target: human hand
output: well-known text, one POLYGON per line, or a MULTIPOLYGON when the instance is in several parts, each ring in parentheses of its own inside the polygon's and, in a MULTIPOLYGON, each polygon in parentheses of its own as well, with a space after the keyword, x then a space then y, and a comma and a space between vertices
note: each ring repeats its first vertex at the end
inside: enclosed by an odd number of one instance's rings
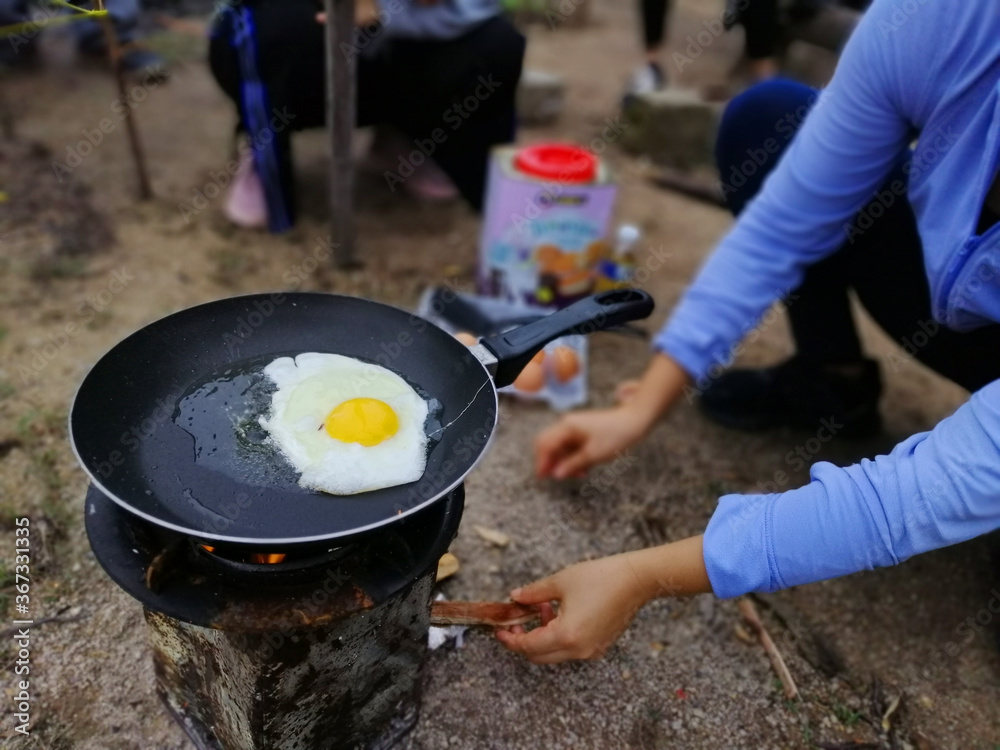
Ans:
POLYGON ((540 433, 535 442, 536 474, 540 477, 551 476, 558 479, 581 475, 594 464, 615 458, 617 454, 640 440, 681 395, 691 377, 669 356, 660 353, 654 356, 640 380, 628 381, 620 385, 616 393, 618 405, 610 409, 581 411, 566 415, 554 425, 540 433))
POLYGON ((511 599, 522 604, 538 604, 542 609, 542 625, 528 633, 520 626, 497 631, 497 637, 508 649, 523 654, 535 664, 552 664, 572 659, 599 659, 628 626, 638 610, 648 599, 644 586, 630 564, 626 553, 570 566, 552 576, 511 592, 511 599), (553 613, 550 601, 559 601, 558 614, 553 613))
POLYGON ((623 405, 611 409, 587 410, 567 414, 556 423, 540 433, 535 440, 535 468, 537 477, 549 476, 559 479, 583 475, 591 466, 611 459, 641 439, 648 428, 648 421, 639 411, 623 405))
POLYGON ((711 592, 711 586, 704 560, 703 536, 699 535, 657 547, 623 553, 570 566, 552 576, 511 592, 511 599, 522 604, 538 604, 542 611, 542 626, 527 633, 521 625, 497 632, 497 637, 508 649, 523 654, 534 663, 543 664, 562 662, 571 659, 592 659, 601 657, 628 626, 641 606, 648 601, 659 596, 681 596, 711 592), (553 614, 551 601, 559 601, 558 614, 553 614))

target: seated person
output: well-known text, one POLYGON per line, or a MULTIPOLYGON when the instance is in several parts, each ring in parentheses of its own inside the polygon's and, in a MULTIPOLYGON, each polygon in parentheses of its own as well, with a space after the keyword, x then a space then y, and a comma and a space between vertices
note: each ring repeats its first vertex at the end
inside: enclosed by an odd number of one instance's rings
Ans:
MULTIPOLYGON (((522 36, 501 15, 497 0, 385 0, 379 8, 368 0, 358 0, 356 33, 357 125, 389 124, 408 138, 404 159, 422 144, 473 209, 481 209, 490 147, 513 140, 515 124, 515 92, 520 76, 525 44, 522 36)), ((225 211, 232 221, 245 226, 268 226, 275 233, 289 228, 294 221, 295 201, 291 154, 291 132, 325 125, 326 111, 324 19, 315 0, 248 0, 236 6, 225 6, 214 23, 210 51, 210 66, 219 84, 237 106, 240 130, 246 132, 251 148, 241 148, 242 167, 231 187, 225 211)), ((408 176, 386 172, 388 187, 393 189, 408 176)))
POLYGON ((801 84, 779 79, 760 84, 731 101, 720 125, 717 150, 724 194, 738 218, 682 299, 656 343, 657 352, 642 378, 618 407, 569 414, 539 436, 536 446, 538 474, 563 478, 577 475, 639 442, 678 399, 699 392, 707 416, 735 428, 760 429, 784 424, 839 436, 871 434, 879 428, 880 377, 876 363, 862 354, 847 293, 850 289, 879 325, 917 360, 974 393, 966 403, 929 431, 913 435, 886 454, 843 469, 823 461, 812 466, 810 483, 793 490, 721 497, 704 534, 658 547, 581 563, 510 594, 521 603, 545 603, 545 625, 528 633, 500 631, 502 643, 540 663, 593 657, 605 652, 649 598, 711 591, 722 598, 776 590, 904 561, 914 555, 985 534, 1000 527, 1000 189, 997 92, 1000 81, 1000 15, 990 0, 927 0, 906 16, 893 0, 875 0, 844 50, 833 80, 822 96, 801 84), (722 372, 739 350, 740 341, 779 297, 784 297, 798 353, 785 363, 765 369, 722 372))

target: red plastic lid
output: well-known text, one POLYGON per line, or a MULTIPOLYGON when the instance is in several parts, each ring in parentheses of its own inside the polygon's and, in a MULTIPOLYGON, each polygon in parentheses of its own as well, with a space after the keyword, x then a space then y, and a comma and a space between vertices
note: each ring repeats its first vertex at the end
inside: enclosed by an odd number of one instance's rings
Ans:
POLYGON ((527 147, 519 151, 514 160, 515 167, 521 172, 545 179, 571 183, 580 183, 591 182, 596 178, 598 161, 596 156, 584 148, 570 144, 546 143, 527 147))

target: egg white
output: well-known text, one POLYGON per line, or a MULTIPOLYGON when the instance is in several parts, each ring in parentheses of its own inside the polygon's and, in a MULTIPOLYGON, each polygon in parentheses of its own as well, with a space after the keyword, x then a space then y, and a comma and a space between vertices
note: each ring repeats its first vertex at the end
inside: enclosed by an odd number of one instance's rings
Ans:
POLYGON ((301 486, 337 495, 348 495, 417 481, 425 470, 428 439, 424 427, 429 405, 406 381, 386 368, 340 355, 321 353, 303 353, 294 358, 284 357, 274 360, 263 371, 278 386, 272 397, 270 413, 260 419, 275 445, 299 473, 301 486), (329 436, 323 426, 326 416, 340 404, 353 398, 370 398, 383 401, 396 413, 399 425, 396 434, 373 446, 342 442, 329 436))

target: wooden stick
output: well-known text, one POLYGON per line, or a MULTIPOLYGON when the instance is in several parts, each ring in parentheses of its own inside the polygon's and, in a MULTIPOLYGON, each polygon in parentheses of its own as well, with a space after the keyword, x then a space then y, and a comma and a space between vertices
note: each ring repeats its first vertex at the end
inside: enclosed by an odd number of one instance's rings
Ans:
POLYGON ((353 34, 355 27, 354 0, 324 0, 326 15, 326 49, 327 117, 331 149, 329 181, 329 195, 331 219, 331 240, 337 265, 342 268, 354 267, 355 228, 353 210, 354 177, 351 145, 355 120, 356 97, 355 86, 355 60, 357 52, 354 45, 353 34))
POLYGON ((540 609, 535 605, 527 606, 514 603, 489 602, 434 601, 431 607, 431 624, 437 626, 465 625, 472 626, 506 627, 527 623, 540 617, 540 609))
MULTIPOLYGON (((137 173, 141 200, 150 200, 153 196, 150 184, 143 150, 135 121, 133 109, 129 107, 125 118, 130 147, 137 173)), ((107 47, 109 60, 115 74, 121 102, 127 101, 127 93, 124 72, 121 65, 121 49, 113 22, 109 14, 105 14, 100 18, 107 47)), ((97 0, 98 10, 105 11, 103 0, 97 0)))
POLYGON ((829 678, 836 676, 849 685, 853 685, 851 675, 847 674, 847 669, 844 659, 835 646, 800 612, 791 605, 780 603, 773 598, 765 598, 760 595, 752 593, 747 596, 758 606, 770 611, 777 621, 781 625, 792 633, 797 651, 809 664, 829 678))
POLYGON ((799 697, 798 689, 784 660, 763 624, 752 602, 747 598, 741 598, 738 602, 738 608, 742 617, 747 624, 756 634, 783 686, 785 697, 789 699, 795 699, 799 697))

